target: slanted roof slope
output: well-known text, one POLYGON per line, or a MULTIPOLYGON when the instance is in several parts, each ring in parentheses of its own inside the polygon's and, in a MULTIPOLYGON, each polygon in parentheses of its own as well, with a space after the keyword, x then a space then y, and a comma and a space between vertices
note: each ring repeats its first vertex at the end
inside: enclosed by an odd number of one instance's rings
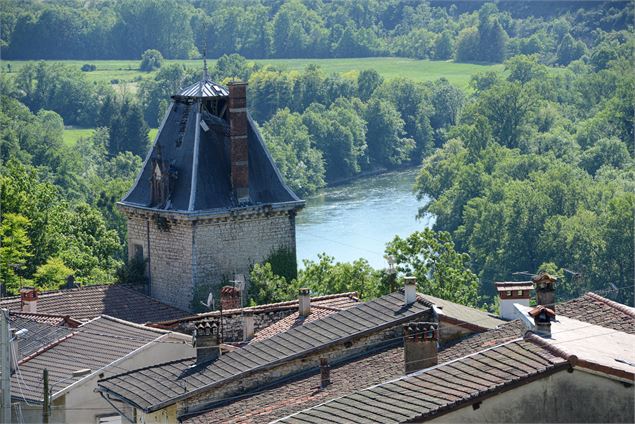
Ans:
POLYGON ((515 340, 505 344, 448 362, 329 401, 280 420, 285 423, 338 423, 342 422, 359 423, 394 423, 431 417, 460 407, 467 402, 472 402, 495 391, 501 391, 522 381, 563 370, 568 366, 568 361, 526 340, 515 340))
POLYGON ((273 336, 263 341, 253 343, 222 356, 214 362, 193 367, 194 359, 173 362, 118 375, 99 381, 98 390, 112 394, 127 401, 148 412, 157 410, 196 393, 255 371, 267 369, 274 366, 365 334, 387 328, 423 315, 431 311, 429 305, 419 301, 405 307, 403 293, 394 293, 330 315, 324 318, 273 336))
POLYGON ((69 334, 22 359, 19 366, 20 372, 13 375, 11 384, 14 389, 14 396, 23 396, 29 401, 42 402, 42 373, 46 367, 49 371, 49 382, 65 382, 55 387, 54 394, 84 377, 71 377, 73 372, 80 369, 89 369, 94 372, 119 359, 166 334, 166 331, 144 327, 106 316, 102 316, 86 323, 75 329, 69 334))
MULTIPOLYGON (((180 318, 188 315, 188 313, 172 306, 163 303, 128 287, 118 284, 113 285, 101 285, 87 286, 80 288, 45 293, 39 294, 37 307, 38 313, 47 314, 67 315, 77 320, 86 321, 101 315, 107 315, 140 324, 162 320, 180 318)), ((11 311, 20 312, 21 304, 19 297, 0 299, 0 307, 7 308, 11 311)))

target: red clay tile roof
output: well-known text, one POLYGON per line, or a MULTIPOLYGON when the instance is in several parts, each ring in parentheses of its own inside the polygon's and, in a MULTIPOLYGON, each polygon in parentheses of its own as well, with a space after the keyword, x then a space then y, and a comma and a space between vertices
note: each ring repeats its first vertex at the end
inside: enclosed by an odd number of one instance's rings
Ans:
MULTIPOLYGON (((360 302, 355 291, 343 293, 311 297, 311 306, 320 306, 323 308, 332 308, 335 310, 343 310, 358 305, 360 302)), ((235 309, 224 310, 222 314, 226 317, 233 315, 240 315, 245 312, 250 312, 254 314, 259 314, 282 310, 298 309, 298 299, 295 300, 255 306, 235 309)), ((161 328, 175 328, 184 323, 201 320, 209 318, 216 318, 220 316, 220 311, 209 312, 186 316, 175 319, 166 319, 160 322, 156 322, 154 326, 161 328)))
MULTIPOLYGON (((74 289, 43 293, 39 295, 37 309, 39 314, 47 314, 66 315, 78 320, 87 321, 101 315, 108 315, 139 324, 188 316, 186 312, 161 302, 123 285, 95 285, 74 289)), ((12 311, 20 312, 21 306, 19 297, 0 299, 0 307, 7 308, 12 311)))
POLYGON ((556 305, 556 315, 561 315, 581 321, 631 334, 635 334, 635 310, 626 306, 605 298, 594 293, 589 292, 578 298, 556 305))
POLYGON ((81 325, 81 321, 76 320, 67 315, 59 315, 49 314, 33 313, 11 312, 11 316, 19 317, 34 321, 39 323, 48 325, 53 326, 64 326, 74 328, 81 325))

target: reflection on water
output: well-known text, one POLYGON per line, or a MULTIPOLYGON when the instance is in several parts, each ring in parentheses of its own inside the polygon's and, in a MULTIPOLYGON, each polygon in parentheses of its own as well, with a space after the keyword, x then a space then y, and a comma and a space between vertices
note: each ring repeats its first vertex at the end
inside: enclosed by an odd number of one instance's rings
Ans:
POLYGON ((417 201, 412 189, 417 173, 415 169, 359 179, 349 184, 323 190, 320 194, 307 200, 305 209, 300 212, 297 218, 297 251, 299 265, 305 259, 317 260, 317 253, 325 252, 339 261, 351 261, 363 256, 374 268, 382 268, 386 266, 384 255, 385 244, 396 235, 406 236, 415 231, 430 226, 433 222, 429 216, 417 221, 416 214, 422 203, 417 201))

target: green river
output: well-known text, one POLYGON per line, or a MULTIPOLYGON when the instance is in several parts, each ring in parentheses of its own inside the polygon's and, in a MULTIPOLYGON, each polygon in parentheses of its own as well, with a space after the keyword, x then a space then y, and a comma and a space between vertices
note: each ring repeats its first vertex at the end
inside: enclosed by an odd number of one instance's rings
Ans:
POLYGON ((387 266, 384 256, 385 244, 397 235, 404 237, 415 231, 433 225, 433 219, 427 216, 419 220, 416 219, 418 208, 422 206, 413 193, 413 187, 417 173, 417 169, 394 172, 357 179, 347 184, 325 189, 316 196, 306 199, 306 206, 297 216, 297 252, 298 262, 301 267, 303 259, 317 260, 317 254, 324 252, 341 262, 364 258, 375 268, 383 268, 387 266))

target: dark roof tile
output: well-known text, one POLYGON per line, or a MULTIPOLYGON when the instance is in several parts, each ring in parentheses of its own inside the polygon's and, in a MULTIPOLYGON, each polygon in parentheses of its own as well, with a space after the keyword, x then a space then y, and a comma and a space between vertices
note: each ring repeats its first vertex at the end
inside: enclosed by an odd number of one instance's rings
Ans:
MULTIPOLYGON (((37 306, 38 314, 49 314, 66 315, 78 320, 87 321, 101 315, 108 315, 113 317, 140 324, 162 320, 180 318, 188 315, 188 313, 154 299, 126 286, 114 284, 116 285, 102 285, 86 286, 81 288, 44 293, 40 294, 37 306)), ((0 299, 0 307, 7 308, 12 311, 21 312, 21 303, 19 297, 0 299)))
POLYGON ((383 310, 385 318, 381 325, 362 320, 349 309, 337 312, 321 319, 276 335, 261 342, 257 342, 223 355, 213 363, 190 368, 192 361, 173 363, 169 366, 178 368, 174 374, 163 370, 164 364, 152 368, 162 377, 160 379, 152 378, 152 385, 162 392, 161 402, 154 402, 144 397, 142 393, 135 393, 134 387, 136 380, 149 378, 142 372, 130 372, 99 381, 99 391, 111 392, 128 399, 142 409, 152 411, 174 402, 183 395, 183 391, 179 392, 175 387, 177 382, 185 386, 189 394, 196 390, 201 390, 231 379, 239 378, 246 372, 274 366, 276 362, 302 356, 316 349, 324 349, 333 343, 337 343, 353 337, 358 337, 367 332, 376 331, 383 327, 389 327, 427 313, 431 310, 426 304, 419 302, 406 306, 403 305, 403 293, 394 293, 366 303, 361 303, 353 309, 366 310, 383 310), (281 353, 280 359, 273 362, 268 358, 263 358, 262 351, 272 348, 281 353), (310 337, 311 330, 319 331, 321 338, 310 337))

